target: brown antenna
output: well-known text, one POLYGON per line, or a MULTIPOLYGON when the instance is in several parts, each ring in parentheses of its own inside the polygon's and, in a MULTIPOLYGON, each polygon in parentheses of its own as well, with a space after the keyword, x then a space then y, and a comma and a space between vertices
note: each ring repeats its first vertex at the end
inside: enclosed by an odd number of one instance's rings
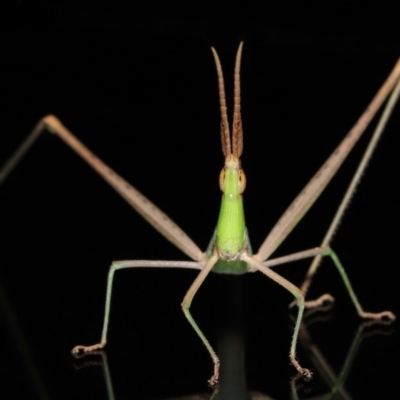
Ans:
POLYGON ((240 42, 237 53, 236 57, 234 75, 234 108, 233 119, 232 138, 233 156, 238 159, 241 155, 243 150, 243 132, 242 128, 241 107, 240 77, 240 73, 241 61, 243 42, 240 42))
POLYGON ((211 47, 212 52, 214 57, 217 71, 219 92, 219 96, 221 117, 221 134, 222 148, 225 159, 231 155, 231 145, 229 124, 227 116, 227 111, 225 90, 224 85, 223 74, 220 61, 217 53, 215 49, 211 47))
POLYGON ((236 57, 234 75, 234 102, 233 125, 232 138, 231 138, 227 113, 226 98, 223 75, 221 64, 217 53, 212 46, 211 49, 215 60, 218 78, 219 94, 221 118, 221 137, 223 153, 226 157, 233 155, 233 157, 237 159, 241 156, 243 149, 243 136, 241 112, 240 73, 240 68, 242 52, 243 42, 240 42, 236 57))

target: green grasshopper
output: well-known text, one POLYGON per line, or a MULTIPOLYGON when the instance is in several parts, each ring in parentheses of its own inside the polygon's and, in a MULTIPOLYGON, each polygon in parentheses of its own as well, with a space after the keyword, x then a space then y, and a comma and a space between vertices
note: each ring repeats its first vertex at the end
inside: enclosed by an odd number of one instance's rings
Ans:
POLYGON ((256 254, 252 253, 245 221, 242 196, 246 186, 246 180, 240 159, 243 148, 243 136, 240 100, 240 68, 243 43, 240 43, 236 57, 234 76, 234 104, 232 130, 228 121, 223 74, 219 58, 214 48, 211 49, 215 61, 218 76, 222 148, 225 160, 220 176, 220 188, 223 193, 219 217, 215 231, 207 250, 203 252, 173 221, 136 189, 98 158, 84 145, 52 114, 43 118, 0 171, 0 184, 10 173, 44 129, 57 135, 80 156, 141 215, 158 231, 193 261, 176 261, 130 260, 113 262, 109 270, 103 328, 100 342, 90 346, 75 346, 71 352, 75 355, 91 352, 102 348, 106 345, 114 274, 117 270, 128 268, 186 268, 200 271, 184 297, 181 306, 187 319, 209 352, 214 365, 213 374, 209 381, 212 387, 218 383, 220 359, 190 313, 190 307, 194 297, 209 273, 240 274, 259 271, 288 290, 294 296, 298 311, 289 355, 292 365, 307 379, 313 374, 307 369, 302 367, 296 357, 296 348, 304 307, 315 307, 334 299, 327 293, 312 301, 305 301, 305 296, 322 257, 329 256, 337 267, 360 317, 378 320, 383 319, 395 320, 395 315, 389 311, 375 313, 365 312, 358 301, 343 266, 335 252, 330 247, 330 242, 352 194, 364 170, 394 106, 400 90, 400 60, 360 118, 335 150, 291 204, 267 236, 256 254), (279 258, 269 259, 314 203, 333 177, 383 103, 392 91, 391 96, 360 164, 320 246, 279 258), (310 257, 314 259, 300 289, 274 271, 271 267, 310 257))

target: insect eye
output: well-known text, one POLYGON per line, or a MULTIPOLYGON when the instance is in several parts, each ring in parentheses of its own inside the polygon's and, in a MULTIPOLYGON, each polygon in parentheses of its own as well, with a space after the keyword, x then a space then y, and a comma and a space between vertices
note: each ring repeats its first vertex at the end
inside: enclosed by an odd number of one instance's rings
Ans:
POLYGON ((240 169, 239 176, 239 194, 242 194, 244 191, 246 187, 246 177, 243 171, 241 170, 240 169))
POLYGON ((224 191, 225 177, 225 169, 224 167, 221 171, 219 178, 219 182, 220 190, 223 191, 224 191))

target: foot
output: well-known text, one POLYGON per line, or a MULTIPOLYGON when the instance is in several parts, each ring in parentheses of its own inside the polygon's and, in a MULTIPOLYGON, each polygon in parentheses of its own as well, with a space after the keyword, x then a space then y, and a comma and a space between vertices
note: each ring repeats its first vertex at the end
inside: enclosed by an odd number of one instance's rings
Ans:
POLYGON ((377 320, 383 320, 383 321, 387 320, 392 321, 396 319, 396 318, 395 314, 390 311, 382 311, 384 312, 377 313, 365 312, 361 312, 359 313, 360 317, 368 319, 377 320))
POLYGON ((216 388, 218 385, 219 374, 219 370, 220 362, 218 358, 217 358, 215 359, 214 360, 214 371, 213 375, 208 381, 209 386, 212 388, 216 388))
POLYGON ((294 356, 290 356, 290 359, 293 365, 305 380, 308 381, 312 378, 313 373, 308 369, 301 367, 299 363, 295 358, 294 356))
POLYGON ((78 357, 87 353, 88 353, 104 348, 104 347, 106 343, 104 342, 105 343, 100 343, 93 345, 89 346, 85 346, 79 345, 75 346, 71 351, 72 355, 76 357, 78 357))
MULTIPOLYGON (((325 303, 333 303, 335 300, 333 296, 327 293, 326 293, 314 300, 305 301, 304 305, 306 309, 307 308, 314 308, 322 306, 325 303)), ((297 300, 294 300, 291 304, 290 302, 289 308, 293 308, 293 307, 298 305, 297 300)))

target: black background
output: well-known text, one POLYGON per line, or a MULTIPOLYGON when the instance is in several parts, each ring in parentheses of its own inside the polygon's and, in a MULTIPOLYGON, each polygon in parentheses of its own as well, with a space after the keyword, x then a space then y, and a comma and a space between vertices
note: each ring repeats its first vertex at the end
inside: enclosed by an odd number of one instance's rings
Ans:
MULTIPOLYGON (((129 2, 97 3, 10 1, 1 6, 0 89, 0 163, 4 162, 42 116, 55 113, 89 148, 159 206, 205 250, 215 226, 220 206, 218 176, 223 163, 219 134, 219 111, 215 68, 209 47, 216 46, 224 68, 228 102, 231 107, 233 64, 238 43, 244 39, 242 70, 242 110, 245 138, 242 162, 249 183, 244 197, 248 229, 255 251, 286 207, 352 126, 390 71, 400 53, 397 9, 349 2, 345 5, 272 2, 267 10, 232 2, 238 16, 216 15, 209 17, 137 16, 129 2)), ((0 284, 1 307, 0 324, 1 389, 8 398, 57 399, 108 398, 99 356, 75 361, 69 353, 73 345, 95 343, 100 337, 107 270, 113 259, 187 259, 124 203, 122 199, 57 138, 45 133, 0 190, 1 251, 0 284)), ((165 399, 208 392, 206 382, 212 371, 209 356, 180 311, 180 302, 197 273, 193 271, 140 269, 116 274, 107 357, 116 399, 165 399)), ((397 141, 400 111, 398 106, 332 245, 345 264, 362 304, 370 311, 390 309, 399 314, 397 286, 399 205, 397 141)), ((295 372, 287 357, 292 331, 289 293, 259 274, 240 277, 243 303, 246 361, 235 360, 246 372, 247 388, 277 399, 291 399, 290 378, 295 372)), ((367 337, 360 341, 340 399, 391 399, 396 395, 399 351, 398 322, 389 327, 367 328, 367 337)), ((327 259, 318 273, 309 297, 329 291, 336 297, 335 307, 308 328, 313 341, 338 376, 360 323, 338 274, 327 259)), ((276 254, 282 255, 318 245, 367 141, 363 139, 320 200, 276 254)), ((238 281, 225 276, 209 276, 193 302, 193 314, 213 344, 219 343, 217 325, 233 302, 226 289, 238 281)), ((314 370, 314 379, 298 391, 299 398, 315 398, 330 390, 303 345, 298 345, 301 364, 314 370)), ((279 267, 280 273, 299 285, 308 262, 279 267)))

